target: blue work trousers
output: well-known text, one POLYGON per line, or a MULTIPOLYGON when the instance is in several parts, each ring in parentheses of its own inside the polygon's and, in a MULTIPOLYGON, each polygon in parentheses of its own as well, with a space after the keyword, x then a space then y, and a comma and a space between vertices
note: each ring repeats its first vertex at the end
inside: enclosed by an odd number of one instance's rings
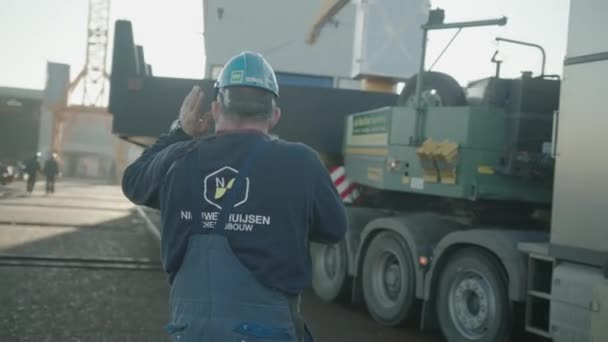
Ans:
POLYGON ((290 296, 263 286, 240 261, 234 254, 225 236, 214 234, 195 234, 190 237, 188 248, 181 267, 175 278, 171 291, 170 303, 171 309, 171 322, 165 327, 173 342, 269 342, 273 341, 298 342, 313 342, 312 337, 299 313, 299 296, 290 296))

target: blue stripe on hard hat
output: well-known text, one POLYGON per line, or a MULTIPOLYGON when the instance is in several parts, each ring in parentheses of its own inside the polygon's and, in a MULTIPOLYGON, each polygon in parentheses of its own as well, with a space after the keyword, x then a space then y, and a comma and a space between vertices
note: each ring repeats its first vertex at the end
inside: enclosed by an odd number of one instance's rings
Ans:
POLYGON ((247 51, 235 56, 228 61, 224 67, 217 80, 215 86, 220 89, 232 86, 247 86, 260 88, 272 92, 278 97, 279 91, 275 73, 270 65, 261 54, 247 51))

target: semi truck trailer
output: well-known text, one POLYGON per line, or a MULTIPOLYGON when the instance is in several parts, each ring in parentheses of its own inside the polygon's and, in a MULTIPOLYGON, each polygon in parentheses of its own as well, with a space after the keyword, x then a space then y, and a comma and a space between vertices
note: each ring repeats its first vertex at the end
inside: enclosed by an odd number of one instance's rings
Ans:
MULTIPOLYGON (((525 72, 518 78, 500 77, 500 61, 494 58, 496 74, 461 87, 450 75, 425 70, 422 56, 420 73, 410 78, 400 95, 342 89, 282 86, 279 102, 285 115, 273 133, 281 138, 307 143, 319 152, 337 182, 346 179, 357 187, 357 198, 351 196, 347 205, 349 227, 344 240, 334 245, 312 244, 311 251, 314 272, 313 289, 326 302, 345 300, 366 305, 369 314, 381 324, 392 326, 414 320, 423 329, 439 328, 448 341, 506 341, 518 338, 524 332, 555 341, 608 341, 608 209, 604 201, 608 194, 608 164, 604 156, 604 133, 608 127, 608 113, 602 99, 601 85, 608 74, 608 26, 602 14, 608 13, 608 3, 601 0, 571 0, 567 51, 562 78, 541 72, 525 72)), ((207 94, 212 94, 213 80, 189 80, 154 77, 143 56, 143 48, 135 45, 131 23, 118 20, 115 31, 109 111, 114 114, 114 132, 125 139, 145 146, 168 127, 177 114, 182 98, 193 84, 199 84, 207 94)), ((443 12, 434 9, 423 29, 423 47, 431 30, 506 23, 506 19, 461 23, 443 23, 443 12)))

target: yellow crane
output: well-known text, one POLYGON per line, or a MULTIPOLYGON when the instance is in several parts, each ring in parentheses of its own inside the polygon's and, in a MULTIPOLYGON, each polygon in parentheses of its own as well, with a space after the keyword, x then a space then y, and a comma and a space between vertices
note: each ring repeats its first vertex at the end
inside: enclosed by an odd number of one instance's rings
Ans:
POLYGON ((348 4, 350 0, 324 0, 322 7, 309 32, 306 41, 307 43, 312 45, 317 41, 323 27, 334 17, 348 4))
MULTIPOLYGON (((110 0, 89 0, 87 27, 87 41, 85 65, 74 80, 69 84, 63 95, 57 102, 48 104, 47 108, 53 113, 52 142, 52 151, 58 154, 61 159, 63 150, 64 136, 66 124, 75 119, 78 115, 90 114, 110 117, 106 102, 108 93, 109 77, 106 66, 106 61, 109 37, 110 0)), ((126 164, 126 144, 118 139, 115 139, 114 148, 114 158, 118 176, 119 178, 126 164)), ((108 126, 107 128, 110 132, 112 128, 108 126)))
MULTIPOLYGON (((315 44, 319 37, 324 26, 332 20, 350 1, 348 0, 324 0, 320 10, 309 31, 306 40, 307 43, 311 45, 315 44)), ((362 89, 369 91, 390 92, 394 92, 395 82, 393 79, 381 77, 368 77, 370 76, 362 78, 362 89)))

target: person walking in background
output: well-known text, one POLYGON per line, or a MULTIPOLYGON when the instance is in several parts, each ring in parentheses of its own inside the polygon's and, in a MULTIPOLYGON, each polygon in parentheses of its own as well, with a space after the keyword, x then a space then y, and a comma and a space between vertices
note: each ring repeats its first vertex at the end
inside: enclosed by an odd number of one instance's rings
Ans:
POLYGON ((56 177, 59 172, 59 166, 57 160, 57 154, 53 152, 45 162, 44 166, 43 171, 46 177, 46 194, 53 193, 55 192, 55 183, 56 177))
POLYGON ((26 190, 27 194, 32 194, 36 180, 37 174, 41 169, 40 167, 39 160, 41 153, 37 152, 33 157, 25 161, 24 166, 24 170, 27 175, 26 190))

